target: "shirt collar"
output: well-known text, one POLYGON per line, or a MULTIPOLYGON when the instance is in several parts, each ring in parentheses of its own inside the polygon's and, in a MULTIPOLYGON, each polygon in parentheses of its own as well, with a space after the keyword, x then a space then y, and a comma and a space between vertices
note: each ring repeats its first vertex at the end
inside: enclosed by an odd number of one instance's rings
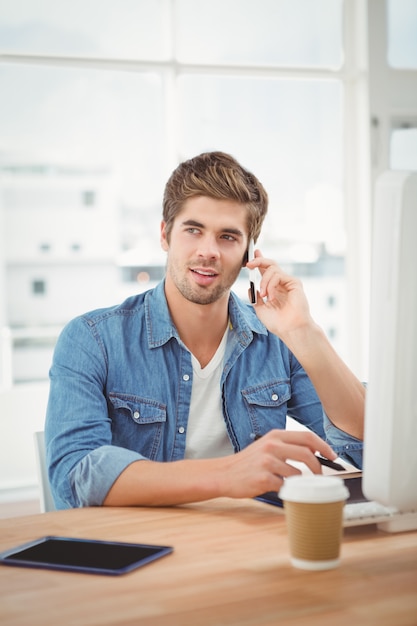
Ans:
MULTIPOLYGON (((172 338, 180 339, 176 328, 172 321, 169 311, 164 291, 165 280, 163 280, 153 289, 146 293, 144 302, 148 342, 150 348, 155 348, 165 344, 172 338)), ((229 300, 229 310, 230 328, 242 337, 245 344, 249 334, 250 338, 254 332, 266 335, 267 331, 265 327, 256 315, 253 306, 240 300, 232 291, 229 300)))

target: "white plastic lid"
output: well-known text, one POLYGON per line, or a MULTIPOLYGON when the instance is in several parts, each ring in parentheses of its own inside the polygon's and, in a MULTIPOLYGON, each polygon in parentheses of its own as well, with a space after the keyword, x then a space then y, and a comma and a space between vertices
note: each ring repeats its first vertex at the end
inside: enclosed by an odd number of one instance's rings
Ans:
POLYGON ((286 478, 279 492, 280 498, 285 501, 312 503, 322 503, 346 500, 349 496, 349 492, 342 479, 334 476, 312 475, 304 476, 298 475, 286 478))

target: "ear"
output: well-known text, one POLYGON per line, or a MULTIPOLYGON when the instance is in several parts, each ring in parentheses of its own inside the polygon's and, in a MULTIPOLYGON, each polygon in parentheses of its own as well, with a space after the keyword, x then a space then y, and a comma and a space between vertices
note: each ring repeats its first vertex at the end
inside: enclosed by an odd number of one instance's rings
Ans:
POLYGON ((160 240, 161 246, 164 251, 168 251, 169 247, 169 244, 167 239, 166 228, 166 224, 163 220, 161 223, 160 238, 160 240))

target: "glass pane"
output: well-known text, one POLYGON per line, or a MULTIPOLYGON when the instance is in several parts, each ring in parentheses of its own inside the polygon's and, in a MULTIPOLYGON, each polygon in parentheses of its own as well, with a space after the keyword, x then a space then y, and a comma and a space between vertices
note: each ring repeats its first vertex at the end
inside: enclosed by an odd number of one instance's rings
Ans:
POLYGON ((71 0, 71 2, 58 2, 54 0, 20 0, 16 2, 8 2, 3 0, 0 4, 0 50, 10 53, 62 55, 101 58, 106 57, 133 59, 167 59, 170 55, 169 0, 99 0, 71 0))
POLYGON ((147 74, 45 67, 3 65, 0 69, 0 80, 2 96, 0 100, 0 133, 3 145, 13 146, 13 153, 21 155, 33 155, 33 166, 49 161, 52 166, 57 162, 76 167, 86 163, 95 168, 110 168, 119 179, 122 199, 124 205, 147 206, 156 200, 155 187, 159 188, 161 177, 161 151, 163 143, 163 111, 161 78, 156 74, 147 74))
MULTIPOLYGON (((2 147, 0 154, 0 200, 6 234, 4 251, 7 268, 7 318, 12 326, 60 324, 82 311, 120 301, 126 294, 120 279, 123 250, 149 240, 154 241, 159 228, 162 190, 166 175, 164 123, 161 80, 157 75, 42 67, 3 65, 1 69, 0 132, 2 147), (32 297, 34 281, 44 285, 42 297, 32 297)), ((149 263, 153 252, 151 248, 144 253, 149 263)))
MULTIPOLYGON (((332 337, 332 342, 343 355, 346 348, 344 309, 344 271, 345 233, 343 211, 343 91, 341 81, 326 81, 254 79, 235 77, 183 75, 179 83, 181 119, 180 135, 182 139, 180 158, 188 158, 205 150, 221 150, 232 154, 259 177, 269 193, 270 207, 259 246, 265 256, 276 259, 290 273, 302 276, 312 309, 318 320, 332 337)), ((242 276, 240 296, 245 297, 247 285, 242 276)))
MULTIPOLYGON (((259 175, 268 190, 275 236, 286 237, 296 232, 322 237, 327 230, 334 235, 336 225, 341 226, 341 200, 335 201, 342 191, 342 86, 338 81, 277 80, 185 75, 180 80, 180 108, 182 112, 181 135, 183 139, 181 157, 188 157, 204 150, 222 150, 233 153, 236 157, 259 175), (317 193, 324 193, 329 204, 323 204, 316 199, 317 193), (198 106, 195 105, 195 94, 198 94, 198 106)), ((328 243, 333 246, 333 236, 328 243)))
POLYGON ((417 2, 414 0, 388 0, 387 4, 388 8, 388 62, 392 67, 401 68, 417 68, 417 2))
POLYGON ((337 67, 342 64, 342 0, 259 0, 176 0, 176 56, 182 62, 266 65, 337 67))
POLYGON ((393 131, 391 136, 390 157, 390 165, 391 169, 396 170, 417 171, 417 128, 408 128, 404 129, 398 129, 393 131))

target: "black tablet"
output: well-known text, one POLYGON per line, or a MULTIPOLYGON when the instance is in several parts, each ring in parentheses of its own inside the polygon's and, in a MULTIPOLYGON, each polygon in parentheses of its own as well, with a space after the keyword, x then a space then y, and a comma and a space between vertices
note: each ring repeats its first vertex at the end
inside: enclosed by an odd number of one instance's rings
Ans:
POLYGON ((54 536, 47 536, 6 551, 0 554, 0 564, 18 566, 111 575, 119 575, 129 572, 168 554, 173 551, 173 547, 165 546, 105 541, 54 536))
MULTIPOLYGON (((366 502, 367 500, 362 491, 362 476, 344 478, 344 484, 348 487, 349 495, 347 503, 357 503, 366 502)), ((269 504, 280 507, 283 507, 283 503, 277 492, 268 492, 255 497, 256 499, 269 504)))

